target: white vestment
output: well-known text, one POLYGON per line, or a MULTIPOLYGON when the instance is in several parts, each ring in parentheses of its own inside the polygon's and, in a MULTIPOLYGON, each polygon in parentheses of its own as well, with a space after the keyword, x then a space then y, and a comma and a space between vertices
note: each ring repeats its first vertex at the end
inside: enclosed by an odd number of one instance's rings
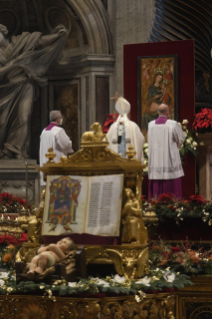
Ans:
MULTIPOLYGON (((57 155, 54 159, 55 163, 59 162, 61 157, 65 156, 69 153, 73 153, 72 144, 72 142, 66 134, 64 129, 60 127, 56 126, 55 126, 48 130, 44 129, 41 134, 40 139, 40 166, 44 166, 42 165, 48 161, 48 159, 44 155, 48 152, 48 148, 52 147, 54 152, 57 155)), ((43 180, 43 174, 41 171, 41 185, 45 185, 46 184, 43 180)))
POLYGON ((172 120, 167 120, 165 124, 155 124, 155 121, 151 121, 148 126, 148 152, 149 156, 148 161, 148 176, 150 180, 164 180, 175 179, 184 176, 179 151, 185 139, 185 136, 181 128, 177 122, 172 120))
POLYGON ((120 154, 122 157, 126 157, 125 153, 128 149, 129 145, 133 146, 136 152, 135 158, 138 159, 143 162, 143 146, 145 142, 145 141, 144 137, 136 123, 133 123, 135 122, 129 120, 126 114, 122 115, 124 116, 119 116, 116 122, 112 124, 107 134, 107 136, 109 143, 109 148, 115 152, 120 154), (118 138, 120 126, 122 129, 122 139, 121 144, 118 144, 118 138))

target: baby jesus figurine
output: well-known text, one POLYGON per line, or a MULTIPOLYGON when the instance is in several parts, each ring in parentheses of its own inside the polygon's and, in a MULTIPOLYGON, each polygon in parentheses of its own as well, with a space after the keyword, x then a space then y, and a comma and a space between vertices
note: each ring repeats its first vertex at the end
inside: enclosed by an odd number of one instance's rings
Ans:
POLYGON ((43 247, 40 247, 37 252, 38 256, 37 254, 31 261, 29 265, 29 270, 27 273, 27 278, 32 279, 37 275, 41 274, 46 269, 51 267, 56 263, 58 263, 62 261, 66 258, 66 253, 70 252, 71 249, 74 249, 74 245, 73 241, 69 238, 68 237, 62 239, 55 244, 51 244, 47 246, 43 247))

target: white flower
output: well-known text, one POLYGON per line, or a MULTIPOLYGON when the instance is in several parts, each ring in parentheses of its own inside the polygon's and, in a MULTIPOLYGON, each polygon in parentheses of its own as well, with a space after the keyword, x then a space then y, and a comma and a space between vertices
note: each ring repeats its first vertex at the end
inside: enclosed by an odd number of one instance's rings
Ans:
POLYGON ((148 164, 147 163, 146 159, 145 161, 144 159, 144 165, 148 164))
POLYGON ((212 222, 212 220, 209 220, 208 225, 211 226, 212 222))
POLYGON ((178 122, 178 125, 181 127, 182 126, 180 122, 178 122))
POLYGON ((145 143, 143 146, 143 148, 148 148, 148 143, 145 143))
POLYGON ((182 123, 183 124, 188 124, 188 120, 186 119, 184 119, 182 123))
POLYGON ((142 284, 146 286, 150 286, 149 282, 150 284, 150 277, 149 279, 146 275, 144 278, 140 280, 135 282, 137 284, 142 284))
POLYGON ((170 271, 167 271, 163 276, 166 281, 169 282, 173 282, 175 279, 175 274, 170 271))
POLYGON ((183 219, 184 218, 180 218, 181 222, 183 219))
POLYGON ((190 138, 189 137, 186 141, 187 144, 190 144, 191 142, 190 138))
POLYGON ((209 216, 211 214, 208 212, 203 213, 207 216, 209 216))
POLYGON ((194 147, 194 150, 196 150, 196 147, 194 147))
POLYGON ((194 140, 193 145, 195 147, 198 145, 194 140))
POLYGON ((147 147, 144 151, 147 155, 148 153, 148 149, 147 147))
POLYGON ((77 283, 75 282, 68 282, 68 286, 71 287, 77 287, 77 283))
POLYGON ((184 130, 184 132, 183 132, 186 138, 187 134, 184 130))
POLYGON ((168 271, 170 268, 171 267, 168 267, 164 270, 168 271))
POLYGON ((93 278, 91 279, 95 280, 97 285, 102 285, 104 287, 109 287, 110 286, 109 283, 104 280, 97 278, 93 278))
POLYGON ((186 125, 183 125, 182 127, 185 131, 187 127, 186 126, 186 125))
POLYGON ((11 278, 11 280, 16 281, 16 276, 12 275, 11 278))
POLYGON ((143 169, 144 172, 148 172, 148 167, 147 167, 143 169))
POLYGON ((9 276, 9 272, 0 272, 0 278, 8 278, 9 276))
POLYGON ((5 283, 4 280, 0 279, 0 286, 4 286, 5 283))
POLYGON ((124 283, 126 280, 125 276, 119 276, 117 273, 112 280, 112 281, 120 283, 124 283))

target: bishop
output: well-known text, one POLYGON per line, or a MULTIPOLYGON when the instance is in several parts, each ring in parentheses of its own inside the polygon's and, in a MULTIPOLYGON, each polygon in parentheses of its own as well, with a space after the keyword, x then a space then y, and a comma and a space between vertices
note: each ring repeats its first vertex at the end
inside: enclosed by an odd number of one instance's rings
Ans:
POLYGON ((107 135, 108 140, 110 145, 109 144, 110 149, 116 152, 122 156, 126 158, 126 152, 129 145, 133 145, 136 152, 135 158, 141 160, 143 163, 143 146, 145 141, 144 137, 136 123, 130 121, 127 115, 129 114, 131 108, 130 104, 127 100, 120 96, 117 101, 115 107, 119 115, 117 121, 111 125, 107 135))

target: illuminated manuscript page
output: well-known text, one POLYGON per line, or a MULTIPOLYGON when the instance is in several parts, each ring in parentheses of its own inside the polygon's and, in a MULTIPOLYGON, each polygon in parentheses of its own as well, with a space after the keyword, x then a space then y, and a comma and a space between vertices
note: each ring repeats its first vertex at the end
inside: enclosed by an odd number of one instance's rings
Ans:
POLYGON ((69 234, 74 233, 85 233, 106 236, 119 236, 123 187, 123 175, 119 174, 120 175, 98 176, 93 177, 77 176, 47 176, 46 194, 43 223, 42 235, 60 235, 65 233, 69 234))

